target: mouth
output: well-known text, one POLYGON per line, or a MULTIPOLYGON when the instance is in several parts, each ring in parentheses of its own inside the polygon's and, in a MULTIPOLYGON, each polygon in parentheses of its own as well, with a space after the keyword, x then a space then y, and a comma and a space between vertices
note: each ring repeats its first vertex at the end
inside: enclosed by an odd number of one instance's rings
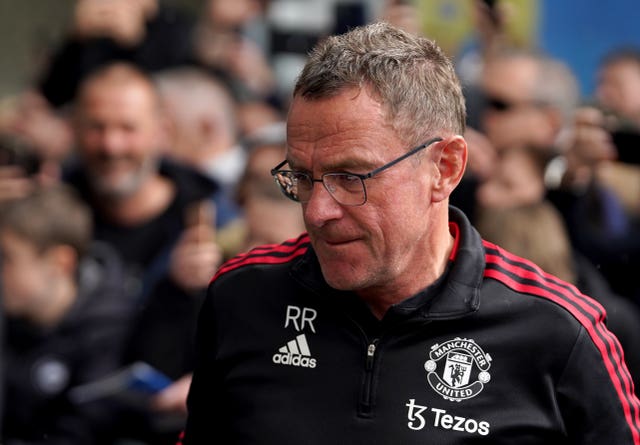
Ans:
POLYGON ((320 237, 319 240, 327 246, 330 247, 339 247, 349 245, 354 243, 358 241, 358 238, 326 238, 320 237))

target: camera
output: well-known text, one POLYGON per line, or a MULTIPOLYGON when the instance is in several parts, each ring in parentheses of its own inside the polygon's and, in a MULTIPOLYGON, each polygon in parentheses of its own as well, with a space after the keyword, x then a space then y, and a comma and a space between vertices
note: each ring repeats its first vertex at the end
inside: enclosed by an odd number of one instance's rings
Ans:
POLYGON ((610 135, 617 154, 617 161, 622 163, 640 165, 640 127, 626 119, 610 112, 604 111, 607 124, 606 128, 610 135))
POLYGON ((621 126, 621 127, 614 129, 610 132, 612 140, 617 152, 617 160, 620 162, 630 164, 640 165, 640 129, 629 126, 621 126))
POLYGON ((19 138, 8 135, 0 135, 0 166, 14 166, 18 167, 28 176, 33 176, 39 172, 42 162, 39 155, 32 146, 19 138))

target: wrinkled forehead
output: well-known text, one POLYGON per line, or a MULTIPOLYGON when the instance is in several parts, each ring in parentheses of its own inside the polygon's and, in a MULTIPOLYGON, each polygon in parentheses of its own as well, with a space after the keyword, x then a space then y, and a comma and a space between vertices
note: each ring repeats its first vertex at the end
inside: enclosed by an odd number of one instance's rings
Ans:
POLYGON ((294 97, 290 107, 287 119, 287 141, 302 139, 314 140, 345 132, 369 129, 372 122, 391 128, 391 124, 388 122, 386 109, 377 97, 367 89, 359 88, 345 88, 338 93, 327 97, 310 99, 298 95, 294 97))

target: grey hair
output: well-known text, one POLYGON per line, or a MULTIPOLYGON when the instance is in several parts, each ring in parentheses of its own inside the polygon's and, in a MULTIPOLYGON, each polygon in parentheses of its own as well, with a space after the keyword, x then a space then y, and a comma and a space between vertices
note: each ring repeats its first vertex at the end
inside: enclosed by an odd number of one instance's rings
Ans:
POLYGON ((387 118, 399 137, 414 144, 420 143, 435 132, 464 133, 466 114, 464 100, 460 84, 450 60, 432 40, 410 34, 383 22, 379 22, 367 26, 356 28, 345 34, 328 37, 314 48, 296 83, 293 94, 309 100, 333 97, 348 88, 366 88, 382 103, 387 118))
POLYGON ((536 56, 539 63, 539 73, 534 90, 535 100, 558 110, 562 114, 564 126, 571 122, 575 111, 580 101, 580 93, 577 81, 575 77, 567 65, 560 61, 547 56, 536 56))
POLYGON ((564 125, 569 124, 580 101, 580 93, 577 80, 568 66, 561 61, 534 49, 520 48, 507 48, 492 57, 498 60, 528 60, 533 62, 537 71, 531 93, 531 99, 541 105, 556 109, 561 113, 564 125))
POLYGON ((157 73, 152 77, 161 96, 173 96, 180 99, 177 104, 183 112, 188 111, 194 116, 205 116, 219 122, 229 134, 236 135, 238 131, 238 125, 236 119, 235 101, 228 87, 219 79, 200 68, 186 66, 167 69, 157 73))

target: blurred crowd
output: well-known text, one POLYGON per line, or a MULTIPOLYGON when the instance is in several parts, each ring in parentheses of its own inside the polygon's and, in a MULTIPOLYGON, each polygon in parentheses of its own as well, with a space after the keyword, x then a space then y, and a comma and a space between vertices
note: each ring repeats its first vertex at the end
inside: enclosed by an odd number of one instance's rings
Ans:
MULTIPOLYGON (((154 0, 75 0, 73 20, 64 39, 54 43, 42 72, 30 88, 0 102, 0 257, 2 352, 0 430, 3 444, 173 444, 183 426, 193 361, 193 335, 200 304, 209 281, 222 262, 259 244, 283 242, 304 232, 299 206, 280 195, 269 171, 285 157, 285 123, 291 83, 307 51, 324 36, 367 22, 364 3, 336 4, 331 28, 277 26, 270 17, 287 15, 277 0, 204 0, 196 17, 154 0), (170 383, 160 385, 141 364, 149 365, 170 383)), ((450 201, 465 212, 486 239, 529 259, 598 300, 607 309, 610 327, 622 342, 631 374, 640 376, 640 282, 632 278, 640 263, 640 48, 615 48, 599 65, 595 98, 581 98, 576 79, 566 64, 532 48, 514 47, 504 33, 509 14, 497 1, 474 1, 475 39, 466 52, 453 56, 467 95, 469 164, 463 181, 450 201)), ((410 1, 387 0, 374 19, 385 20, 416 33, 421 33, 417 11, 410 1)), ((310 17, 296 17, 303 25, 310 17)))

